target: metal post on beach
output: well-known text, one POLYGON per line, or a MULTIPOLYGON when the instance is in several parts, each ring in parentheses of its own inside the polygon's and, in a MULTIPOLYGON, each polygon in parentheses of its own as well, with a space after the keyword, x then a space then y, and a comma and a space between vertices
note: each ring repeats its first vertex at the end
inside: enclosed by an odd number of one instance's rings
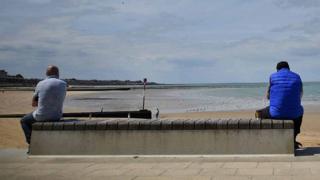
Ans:
POLYGON ((146 88, 147 78, 144 78, 143 81, 144 85, 143 94, 143 105, 142 110, 144 110, 145 104, 145 92, 146 88))

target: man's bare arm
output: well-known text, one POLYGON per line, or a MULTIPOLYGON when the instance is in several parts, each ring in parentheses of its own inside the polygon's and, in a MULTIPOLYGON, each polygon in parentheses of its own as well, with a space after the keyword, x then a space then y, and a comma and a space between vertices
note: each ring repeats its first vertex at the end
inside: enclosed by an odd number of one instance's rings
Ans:
POLYGON ((301 87, 301 95, 300 96, 302 100, 303 94, 303 84, 301 87))
POLYGON ((34 96, 32 99, 32 107, 37 107, 38 105, 38 98, 34 96))
POLYGON ((270 99, 270 83, 269 83, 267 88, 266 97, 269 101, 270 99))

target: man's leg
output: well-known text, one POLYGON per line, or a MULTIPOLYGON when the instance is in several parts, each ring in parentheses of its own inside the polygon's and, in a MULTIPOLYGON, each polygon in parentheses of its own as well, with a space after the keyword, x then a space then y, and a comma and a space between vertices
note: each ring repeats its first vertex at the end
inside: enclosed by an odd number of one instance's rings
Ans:
POLYGON ((26 140, 27 143, 30 144, 31 135, 32 131, 32 125, 35 121, 35 120, 32 113, 30 113, 26 115, 20 120, 21 126, 24 132, 26 140))

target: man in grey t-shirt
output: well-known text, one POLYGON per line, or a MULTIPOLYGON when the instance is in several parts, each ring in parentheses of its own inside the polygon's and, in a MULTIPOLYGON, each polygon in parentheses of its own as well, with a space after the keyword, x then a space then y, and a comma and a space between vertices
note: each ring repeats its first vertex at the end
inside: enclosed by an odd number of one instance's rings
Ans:
POLYGON ((62 116, 63 101, 64 101, 66 95, 67 83, 59 79, 59 69, 55 66, 49 65, 46 72, 47 78, 39 82, 36 87, 35 92, 32 99, 32 106, 37 108, 35 111, 24 116, 21 120, 21 125, 25 135, 27 143, 30 144, 31 135, 32 129, 32 124, 37 121, 59 121, 62 116))

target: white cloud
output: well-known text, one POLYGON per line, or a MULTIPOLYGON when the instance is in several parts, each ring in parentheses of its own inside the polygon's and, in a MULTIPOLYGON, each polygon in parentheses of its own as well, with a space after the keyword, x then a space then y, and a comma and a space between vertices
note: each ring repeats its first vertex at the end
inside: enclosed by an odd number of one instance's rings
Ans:
POLYGON ((320 7, 320 1, 318 0, 275 0, 275 3, 281 7, 284 8, 316 8, 320 7))
MULTIPOLYGON (((280 11, 272 2, 258 2, 248 1, 243 4, 239 0, 225 2, 202 1, 198 3, 191 1, 179 1, 175 4, 170 1, 126 1, 122 3, 118 1, 53 1, 41 4, 33 1, 33 5, 26 5, 23 13, 18 11, 21 1, 6 6, 5 11, 0 12, 1 25, 0 30, 0 66, 14 73, 20 73, 28 77, 43 76, 43 70, 47 64, 56 64, 61 67, 63 77, 73 77, 85 79, 140 79, 145 76, 153 81, 164 82, 220 82, 265 81, 279 59, 286 58, 293 61, 293 65, 301 65, 304 61, 296 61, 303 56, 308 61, 306 66, 315 67, 320 66, 310 60, 316 60, 316 52, 320 38, 315 29, 319 29, 317 18, 307 16, 301 17, 305 12, 280 11), (23 17, 24 13, 28 13, 28 18, 23 17), (12 17, 6 20, 8 16, 12 17)), ((309 80, 317 77, 308 76, 309 80)))

